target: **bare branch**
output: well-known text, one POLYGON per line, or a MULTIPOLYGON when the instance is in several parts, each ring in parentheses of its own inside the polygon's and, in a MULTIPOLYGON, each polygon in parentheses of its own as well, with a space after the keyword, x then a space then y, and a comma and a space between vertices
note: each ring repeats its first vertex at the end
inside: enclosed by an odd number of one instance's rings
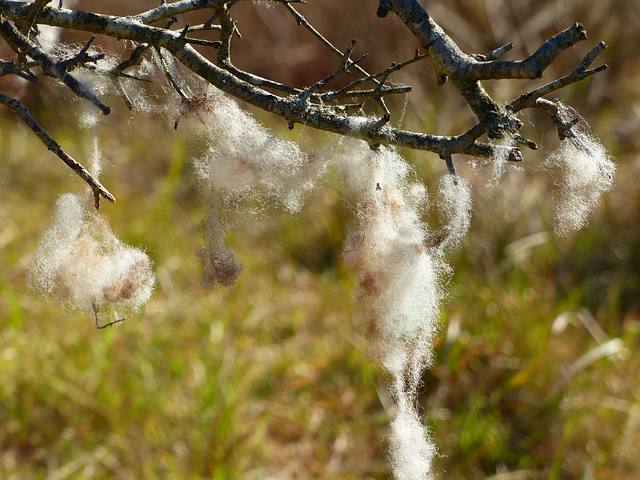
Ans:
POLYGON ((105 57, 105 53, 100 53, 91 55, 87 53, 91 45, 95 39, 95 36, 92 36, 82 49, 76 54, 72 57, 68 59, 57 62, 62 69, 67 72, 71 71, 80 66, 83 66, 88 63, 94 63, 101 59, 105 57))
POLYGON ((448 151, 446 151, 441 154, 441 158, 444 160, 450 174, 453 175, 454 183, 456 186, 457 184, 457 174, 453 161, 451 153, 448 151))
MULTIPOLYGON (((440 84, 449 77, 478 118, 491 139, 514 133, 521 128, 522 124, 509 110, 503 108, 486 93, 479 81, 491 79, 516 79, 540 77, 545 68, 554 61, 561 52, 578 42, 587 38, 583 28, 580 24, 576 24, 544 42, 538 50, 524 60, 518 61, 486 61, 486 57, 478 60, 477 56, 465 54, 455 43, 433 20, 416 0, 381 0, 378 14, 383 17, 392 11, 398 15, 429 53, 435 65, 440 84)), ((489 55, 491 57, 503 53, 509 46, 505 46, 489 55)))
MULTIPOLYGON (((516 113, 526 108, 539 108, 541 104, 537 101, 542 97, 567 86, 571 84, 576 83, 594 74, 607 70, 608 66, 604 65, 588 70, 587 69, 595 59, 606 47, 605 42, 600 42, 585 56, 573 72, 563 77, 522 95, 508 104, 505 108, 509 111, 516 113)), ((477 124, 462 135, 472 141, 480 137, 485 131, 483 124, 477 124)))
POLYGON ((581 62, 575 70, 569 74, 523 95, 509 104, 507 108, 514 112, 521 110, 524 108, 535 106, 535 101, 539 98, 569 85, 580 81, 594 74, 608 69, 608 65, 603 65, 589 70, 585 69, 591 64, 598 54, 602 52, 606 47, 605 42, 600 42, 583 58, 581 62))
POLYGON ((0 93, 0 103, 15 111, 29 128, 38 136, 48 149, 54 152, 58 157, 81 177, 91 188, 95 195, 99 195, 114 203, 116 198, 95 178, 79 163, 67 154, 54 139, 47 134, 31 115, 25 105, 17 100, 0 93))
POLYGON ((186 94, 178 83, 175 79, 168 66, 164 58, 161 47, 155 46, 155 53, 156 53, 165 75, 167 79, 174 89, 183 101, 187 98, 186 94))
POLYGON ((231 41, 236 28, 236 26, 230 15, 228 5, 223 4, 215 8, 221 27, 220 42, 217 59, 218 65, 225 67, 231 65, 230 52, 231 41))
POLYGON ((132 19, 145 24, 151 24, 163 19, 174 17, 181 14, 195 10, 202 7, 201 3, 207 3, 207 7, 212 8, 224 3, 222 0, 205 2, 200 2, 196 0, 183 0, 168 4, 164 2, 158 7, 130 17, 132 19))
POLYGON ((351 66, 359 64, 357 63, 366 57, 364 55, 354 62, 349 59, 356 42, 352 39, 341 59, 339 68, 336 71, 325 78, 308 87, 301 92, 299 96, 301 100, 305 101, 314 93, 322 89, 332 80, 343 74, 350 73, 347 68, 347 65, 351 66))
POLYGON ((416 50, 415 56, 411 59, 398 64, 393 64, 388 68, 375 74, 368 75, 357 80, 334 92, 328 92, 319 96, 319 100, 326 101, 357 96, 366 96, 373 95, 374 92, 380 92, 381 95, 387 95, 397 93, 407 93, 411 91, 411 87, 384 87, 381 82, 377 82, 378 86, 374 90, 370 90, 368 94, 364 94, 364 91, 353 91, 354 88, 368 81, 376 79, 380 77, 387 77, 391 74, 415 62, 425 58, 429 55, 422 55, 416 50))
POLYGON ((540 78, 543 72, 558 56, 564 50, 587 38, 583 26, 575 23, 573 26, 561 32, 544 42, 538 50, 522 61, 488 61, 465 63, 460 64, 460 72, 469 80, 512 79, 531 79, 540 78))
POLYGON ((91 305, 94 313, 95 321, 95 325, 96 329, 104 329, 106 328, 122 322, 126 320, 124 319, 118 319, 107 323, 100 326, 98 314, 99 312, 99 307, 95 303, 91 305))
POLYGON ((485 62, 495 60, 501 56, 505 53, 513 48, 513 44, 511 42, 485 55, 477 54, 471 56, 475 59, 481 62, 485 62))

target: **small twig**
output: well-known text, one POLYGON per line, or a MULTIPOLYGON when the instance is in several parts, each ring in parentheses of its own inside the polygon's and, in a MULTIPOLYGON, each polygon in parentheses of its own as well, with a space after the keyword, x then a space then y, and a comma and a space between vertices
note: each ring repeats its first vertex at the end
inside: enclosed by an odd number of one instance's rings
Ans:
POLYGON ((180 35, 179 39, 183 39, 182 40, 186 39, 187 31, 188 33, 190 26, 190 24, 191 23, 187 22, 184 27, 180 34, 180 35))
POLYGON ((252 73, 246 72, 238 68, 230 62, 227 62, 223 67, 230 73, 236 77, 249 83, 254 86, 262 88, 268 88, 282 92, 296 95, 300 94, 303 90, 292 87, 285 84, 261 77, 252 73))
POLYGON ((333 105, 329 105, 325 106, 325 108, 332 109, 336 111, 343 112, 345 112, 349 110, 358 110, 362 108, 364 104, 360 103, 356 103, 358 104, 349 104, 333 105))
POLYGON ((404 89, 402 93, 406 92, 411 91, 411 87, 384 87, 384 81, 380 82, 376 79, 382 77, 387 78, 390 74, 399 70, 415 62, 428 57, 428 54, 420 55, 417 49, 414 57, 398 64, 393 63, 390 67, 377 73, 368 75, 349 84, 337 91, 333 92, 328 92, 320 96, 321 101, 327 101, 354 95, 354 88, 368 81, 372 81, 376 80, 377 88, 370 90, 372 95, 376 92, 386 95, 394 93, 401 93, 401 92, 395 89, 399 88, 404 89))
POLYGON ((61 67, 67 72, 72 70, 89 62, 96 62, 101 59, 105 57, 105 53, 101 53, 90 55, 87 53, 91 45, 95 39, 95 35, 93 35, 85 45, 79 52, 69 59, 58 62, 61 67))
POLYGON ((515 141, 521 144, 525 145, 532 150, 537 150, 537 144, 529 139, 528 139, 517 133, 512 135, 515 141))
POLYGON ((149 48, 149 44, 145 43, 137 46, 127 60, 120 63, 114 70, 120 73, 127 69, 131 67, 140 65, 144 52, 149 48))
MULTIPOLYGON (((220 25, 210 24, 209 25, 208 21, 202 24, 191 26, 190 29, 191 32, 198 31, 221 30, 222 27, 220 25)), ((214 17, 217 18, 217 16, 214 17)))
POLYGON ((49 0, 35 0, 32 5, 30 10, 20 31, 24 35, 28 37, 32 27, 38 14, 49 0))
POLYGON ((561 110, 564 110, 559 103, 553 102, 542 98, 538 98, 535 105, 538 109, 547 113, 555 124, 560 140, 563 140, 570 136, 571 132, 571 128, 579 122, 579 118, 574 118, 570 121, 563 120, 561 110))
POLYGON ((586 70, 593 62, 600 53, 607 48, 607 44, 604 42, 599 42, 596 46, 592 48, 582 60, 579 65, 576 69, 576 72, 585 72, 586 70))
POLYGON ((221 44, 221 42, 217 41, 211 41, 203 39, 189 38, 185 38, 185 42, 191 44, 204 46, 211 47, 215 49, 216 49, 220 48, 221 44))
POLYGON ((217 60, 218 64, 226 68, 229 64, 231 66, 230 47, 233 34, 236 28, 236 24, 232 19, 229 12, 229 5, 223 5, 216 7, 215 11, 218 17, 221 26, 220 43, 218 50, 217 60))
MULTIPOLYGON (((526 108, 540 108, 538 102, 542 97, 567 86, 571 84, 576 83, 594 74, 607 70, 608 66, 606 64, 589 70, 586 69, 607 46, 604 42, 600 42, 585 56, 577 67, 569 74, 556 80, 546 84, 532 91, 523 94, 508 104, 505 108, 510 112, 515 113, 526 108)), ((474 141, 480 137, 485 131, 485 127, 479 123, 460 136, 466 138, 470 142, 474 141)))
POLYGON ((442 152, 440 156, 445 162, 449 172, 452 176, 454 184, 455 185, 459 184, 458 183, 458 175, 456 171, 450 151, 444 151, 446 152, 442 152))
POLYGON ((591 151, 576 134, 572 128, 580 122, 580 118, 577 116, 570 120, 565 120, 563 113, 570 111, 564 105, 541 98, 536 101, 536 106, 541 110, 549 114, 556 127, 557 132, 560 140, 568 139, 579 149, 590 155, 591 155, 591 151))
POLYGON ((513 48, 513 44, 511 42, 485 55, 477 54, 471 56, 476 60, 483 62, 492 61, 497 59, 505 53, 513 48))
POLYGON ((356 42, 352 39, 342 57, 339 68, 334 72, 328 76, 303 90, 299 95, 300 99, 305 101, 314 93, 322 89, 328 83, 337 77, 348 72, 347 65, 351 66, 356 65, 360 61, 366 57, 366 55, 361 56, 357 61, 349 63, 350 57, 356 42))
POLYGON ((169 4, 162 2, 160 6, 130 17, 144 24, 150 24, 166 18, 170 18, 190 11, 198 9, 200 2, 195 2, 192 0, 181 0, 169 4))
MULTIPOLYGON (((328 40, 314 27, 307 21, 305 17, 298 12, 290 3, 294 2, 284 2, 285 6, 292 14, 296 20, 299 25, 304 26, 308 30, 325 45, 332 51, 336 54, 342 57, 343 53, 328 40)), ((355 64, 355 68, 361 73, 367 76, 371 76, 361 67, 355 64)), ((377 80, 373 79, 373 81, 377 83, 377 80)))
POLYGON ((160 47, 155 47, 155 52, 156 52, 165 75, 167 79, 176 91, 183 101, 188 97, 174 78, 164 58, 160 47))
POLYGON ((151 82, 151 80, 124 73, 125 70, 131 67, 140 65, 144 52, 149 48, 149 44, 142 44, 137 46, 129 57, 107 73, 112 80, 128 109, 133 110, 134 106, 123 86, 121 81, 121 77, 129 78, 135 80, 147 82, 151 82))
POLYGON ((96 329, 104 329, 118 323, 125 321, 125 318, 113 321, 103 325, 99 325, 99 321, 98 314, 99 310, 97 305, 94 303, 92 306, 94 312, 95 320, 95 325, 96 329))
POLYGON ((374 90, 374 94, 373 97, 378 103, 383 110, 384 113, 380 121, 387 123, 390 119, 390 112, 388 108, 384 99, 384 95, 383 90, 384 84, 391 72, 388 72, 383 76, 378 85, 374 90))
POLYGON ((345 89, 335 92, 328 92, 324 94, 320 94, 317 96, 318 100, 325 102, 326 101, 337 100, 345 98, 366 97, 372 97, 381 92, 381 94, 385 96, 395 94, 405 94, 412 91, 412 87, 408 86, 394 87, 390 87, 382 86, 380 92, 377 88, 364 90, 354 90, 342 91, 345 89))
POLYGON ((95 178, 79 163, 67 154, 54 139, 47 134, 31 115, 25 105, 17 100, 0 93, 0 103, 15 111, 29 128, 38 136, 48 149, 52 151, 66 164, 80 176, 83 180, 89 184, 95 196, 99 195, 114 203, 116 198, 95 178))
POLYGON ((515 100, 510 103, 506 108, 512 112, 516 112, 525 108, 535 106, 536 100, 552 92, 582 80, 592 75, 608 69, 607 64, 588 70, 586 69, 593 61, 607 46, 604 42, 599 42, 582 60, 573 72, 530 92, 525 93, 515 100))
POLYGON ((14 74, 19 76, 31 82, 36 83, 38 80, 36 76, 27 71, 17 67, 14 62, 4 61, 0 61, 0 77, 9 74, 14 74))

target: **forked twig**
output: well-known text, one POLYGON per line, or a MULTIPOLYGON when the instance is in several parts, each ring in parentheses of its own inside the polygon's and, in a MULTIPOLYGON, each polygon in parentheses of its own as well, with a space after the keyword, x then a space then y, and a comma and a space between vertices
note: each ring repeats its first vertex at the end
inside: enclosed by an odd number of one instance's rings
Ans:
POLYGON ((104 329, 108 327, 112 326, 118 323, 124 322, 126 320, 125 318, 113 321, 103 325, 100 325, 99 322, 98 314, 99 310, 98 306, 94 303, 92 306, 94 312, 95 320, 95 325, 96 329, 104 329))

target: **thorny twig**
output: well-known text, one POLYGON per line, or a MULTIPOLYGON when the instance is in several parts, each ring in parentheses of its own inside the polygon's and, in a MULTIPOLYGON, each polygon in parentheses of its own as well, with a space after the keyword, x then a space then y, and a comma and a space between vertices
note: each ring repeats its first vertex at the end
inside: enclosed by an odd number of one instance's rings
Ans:
POLYGON ((340 75, 347 73, 349 73, 348 66, 356 65, 367 56, 365 54, 355 61, 351 61, 350 57, 356 42, 352 40, 348 46, 341 59, 339 68, 334 72, 325 78, 306 88, 299 94, 299 98, 304 101, 305 101, 314 93, 322 89, 331 81, 340 75))
POLYGON ((4 61, 0 61, 0 77, 9 74, 13 74, 17 75, 26 80, 32 82, 37 82, 38 80, 36 76, 31 73, 16 66, 15 62, 4 61))
POLYGON ((144 53, 149 48, 149 44, 143 44, 137 46, 127 60, 124 61, 107 73, 112 80, 122 99, 129 110, 133 110, 134 106, 122 84, 121 78, 127 78, 139 81, 150 82, 150 80, 138 77, 130 74, 124 73, 124 70, 140 64, 144 53))
POLYGON ((0 93, 0 103, 13 110, 18 114, 23 121, 41 140, 46 145, 48 149, 54 152, 60 159, 80 176, 91 187, 95 197, 101 196, 114 203, 116 198, 95 178, 79 163, 67 154, 54 139, 47 134, 31 115, 25 105, 15 99, 0 93))
POLYGON ((318 97, 322 101, 328 101, 348 97, 373 95, 373 92, 379 91, 385 94, 407 93, 411 91, 411 87, 385 87, 381 84, 385 82, 378 82, 375 89, 368 91, 355 91, 353 89, 366 82, 375 80, 379 77, 387 77, 391 74, 415 62, 428 57, 426 54, 422 55, 416 50, 414 57, 398 64, 393 63, 390 67, 375 74, 370 74, 352 82, 339 90, 323 94, 318 97))
MULTIPOLYGON (((285 7, 289 10, 296 20, 299 25, 304 26, 308 30, 319 40, 325 45, 334 53, 340 56, 344 54, 328 40, 314 27, 307 21, 305 17, 296 10, 290 3, 294 2, 286 2, 285 7)), ((362 67, 355 65, 356 69, 361 73, 369 77, 369 75, 362 67)), ((377 82, 374 78, 373 81, 377 82)))
POLYGON ((165 60, 162 52, 161 47, 155 47, 155 53, 156 53, 165 75, 167 79, 174 89, 183 100, 187 99, 187 95, 179 84, 174 77, 167 64, 165 60))

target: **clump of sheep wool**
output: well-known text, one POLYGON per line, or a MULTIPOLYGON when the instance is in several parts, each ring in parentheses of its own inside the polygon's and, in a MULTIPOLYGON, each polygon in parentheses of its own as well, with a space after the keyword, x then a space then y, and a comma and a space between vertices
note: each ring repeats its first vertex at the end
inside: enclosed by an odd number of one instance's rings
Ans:
POLYGON ((60 196, 55 205, 53 223, 44 234, 29 270, 30 282, 41 294, 52 297, 70 307, 79 309, 89 316, 102 320, 120 320, 122 316, 137 310, 150 299, 155 283, 151 260, 144 251, 127 245, 117 238, 106 221, 92 208, 92 198, 69 193, 60 196))
POLYGON ((585 226, 588 222, 588 216, 598 204, 601 196, 612 188, 616 167, 610 156, 600 141, 585 130, 574 127, 571 131, 571 135, 562 142, 559 148, 546 159, 545 166, 549 168, 559 168, 562 173, 562 178, 558 183, 559 189, 555 196, 555 215, 554 230, 557 235, 564 236, 573 230, 577 230, 585 226))
POLYGON ((438 329, 440 303, 444 295, 440 282, 445 267, 440 251, 429 247, 426 241, 430 231, 421 218, 427 206, 427 191, 423 184, 412 178, 413 172, 409 165, 394 149, 382 146, 373 152, 365 142, 359 142, 348 146, 337 162, 348 193, 356 199, 356 225, 346 240, 343 252, 345 262, 357 273, 357 288, 356 297, 365 308, 370 320, 369 337, 371 356, 379 362, 390 375, 389 390, 397 405, 388 435, 390 462, 396 480, 431 478, 431 466, 436 447, 420 419, 417 408, 417 393, 422 372, 431 362, 433 341, 438 329))
POLYGON ((278 206, 295 213, 302 207, 306 193, 312 189, 324 166, 323 161, 314 160, 301 151, 297 143, 280 138, 259 123, 249 112, 244 110, 234 101, 218 90, 211 89, 182 101, 177 114, 176 126, 189 128, 190 133, 206 143, 203 154, 193 162, 197 177, 208 192, 211 200, 208 217, 204 223, 205 245, 198 252, 203 268, 201 280, 205 288, 217 283, 229 286, 233 284, 242 267, 225 241, 225 236, 244 217, 252 215, 272 206, 278 206))

